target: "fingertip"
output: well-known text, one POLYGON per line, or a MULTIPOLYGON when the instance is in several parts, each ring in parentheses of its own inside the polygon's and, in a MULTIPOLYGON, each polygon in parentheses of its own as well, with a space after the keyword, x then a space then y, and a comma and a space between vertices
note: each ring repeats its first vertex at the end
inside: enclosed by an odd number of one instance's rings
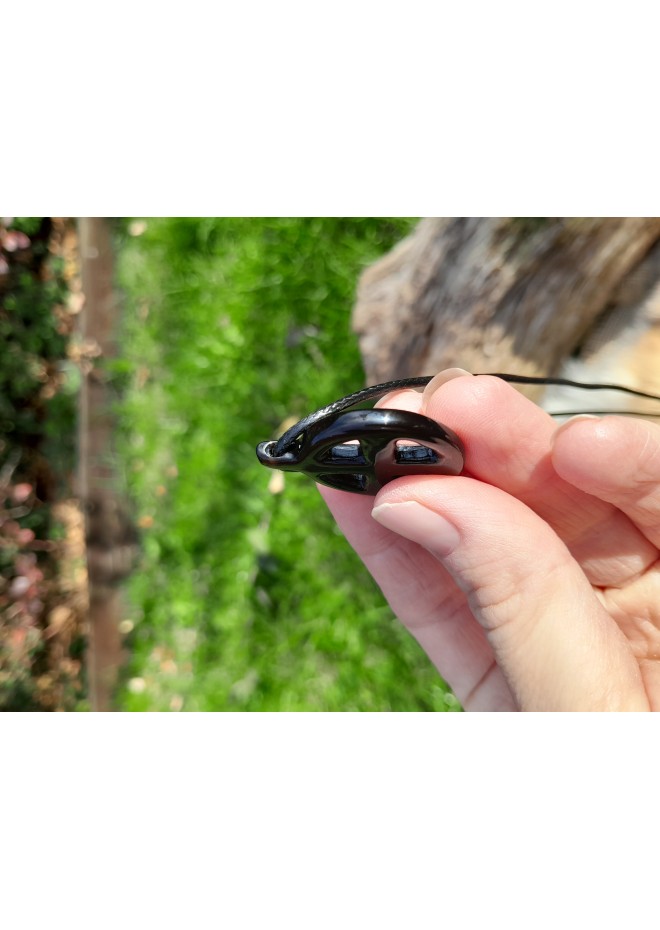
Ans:
MULTIPOLYGON (((512 397, 513 388, 504 381, 496 377, 488 375, 472 375, 463 372, 462 368, 449 371, 462 372, 442 380, 444 373, 440 373, 426 388, 423 395, 424 401, 427 407, 445 403, 447 399, 460 399, 467 405, 480 406, 492 399, 498 402, 503 398, 512 397)), ((513 391, 520 398, 519 392, 513 391)))
POLYGON ((389 408, 397 409, 412 412, 419 412, 422 401, 422 394, 411 387, 390 392, 375 403, 374 409, 389 408))
POLYGON ((660 430, 657 425, 644 420, 612 415, 593 419, 585 416, 576 417, 558 428, 553 438, 551 453, 554 468, 562 478, 590 493, 597 493, 605 489, 632 490, 646 480, 660 481, 660 430))
POLYGON ((593 422, 601 422, 602 418, 589 414, 578 414, 558 425, 551 437, 551 454, 556 461, 561 461, 565 456, 567 451, 573 453, 577 446, 582 444, 586 440, 591 441, 594 435, 593 422))
POLYGON ((553 438, 553 443, 567 431, 572 431, 572 428, 578 423, 592 421, 601 421, 602 417, 592 414, 585 413, 583 414, 576 414, 557 426, 553 438))
POLYGON ((588 414, 579 414, 557 427, 551 439, 551 454, 554 466, 561 476, 566 469, 587 473, 595 466, 600 464, 599 460, 603 456, 609 457, 611 451, 621 440, 621 426, 626 432, 631 426, 619 417, 607 416, 596 416, 588 414))
POLYGON ((472 377, 472 373, 462 368, 454 367, 442 371, 436 374, 423 390, 423 404, 428 403, 432 395, 443 385, 449 381, 461 377, 472 377))
POLYGON ((448 556, 460 543, 460 532, 443 514, 414 500, 408 500, 397 503, 381 502, 372 509, 372 518, 389 530, 421 545, 440 556, 448 556))
POLYGON ((496 435, 501 435, 510 447, 512 435, 524 435, 532 418, 536 429, 539 419, 547 418, 552 427, 552 422, 547 415, 504 381, 494 376, 480 375, 471 377, 457 376, 441 384, 429 395, 424 395, 423 413, 431 418, 448 426, 461 436, 473 433, 478 437, 489 436, 489 441, 496 435))

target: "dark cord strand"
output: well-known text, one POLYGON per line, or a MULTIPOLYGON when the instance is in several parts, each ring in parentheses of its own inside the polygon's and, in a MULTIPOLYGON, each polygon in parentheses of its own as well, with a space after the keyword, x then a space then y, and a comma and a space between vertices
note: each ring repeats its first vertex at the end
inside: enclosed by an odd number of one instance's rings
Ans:
MULTIPOLYGON (((367 387, 352 393, 304 417, 282 435, 277 441, 273 450, 275 455, 280 456, 292 448, 296 441, 306 429, 321 418, 350 408, 369 401, 374 401, 393 391, 409 388, 423 388, 431 381, 433 376, 425 376, 390 381, 367 387)), ((563 386, 588 390, 608 390, 620 392, 641 398, 660 401, 660 396, 625 386, 607 383, 586 383, 564 378, 527 376, 504 373, 483 373, 514 384, 522 384, 552 386, 563 386)), ((569 416, 577 414, 581 411, 552 412, 550 416, 569 416)), ((626 411, 584 411, 598 415, 614 413, 626 415, 626 411)), ((632 416, 660 417, 660 413, 627 413, 632 416)))

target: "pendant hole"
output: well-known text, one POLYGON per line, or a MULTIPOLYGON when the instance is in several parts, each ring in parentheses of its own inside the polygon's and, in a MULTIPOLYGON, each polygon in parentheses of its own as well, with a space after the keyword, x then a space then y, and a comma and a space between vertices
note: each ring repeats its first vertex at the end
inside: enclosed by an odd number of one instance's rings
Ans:
POLYGON ((397 440, 395 447, 395 459, 400 464, 433 465, 438 464, 440 457, 436 451, 428 447, 412 441, 406 440, 397 440))
POLYGON ((340 443, 333 446, 325 451, 320 461, 330 464, 364 464, 365 461, 359 440, 349 440, 344 443, 340 443))
POLYGON ((368 477, 363 474, 343 474, 331 473, 329 474, 319 474, 316 479, 324 484, 338 489, 356 493, 367 493, 368 483, 368 477))
POLYGON ((397 450, 401 448, 417 447, 421 448, 420 444, 416 442, 411 440, 402 439, 396 441, 396 446, 397 450))

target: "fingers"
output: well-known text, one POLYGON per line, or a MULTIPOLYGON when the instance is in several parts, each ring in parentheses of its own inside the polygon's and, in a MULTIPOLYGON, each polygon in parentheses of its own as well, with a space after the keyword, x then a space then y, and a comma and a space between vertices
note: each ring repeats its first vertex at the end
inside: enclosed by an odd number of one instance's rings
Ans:
POLYGON ((366 564, 395 611, 420 642, 465 707, 511 709, 515 702, 525 709, 647 709, 639 671, 628 642, 591 589, 587 579, 600 586, 623 584, 657 560, 660 530, 658 429, 651 424, 624 420, 573 421, 557 431, 552 419, 505 383, 493 378, 460 377, 442 383, 429 396, 408 391, 389 396, 381 404, 424 413, 455 430, 467 446, 468 477, 399 479, 382 490, 376 499, 378 524, 370 518, 370 499, 321 489, 346 536, 366 564))
POLYGON ((502 489, 525 503, 548 523, 566 544, 593 584, 619 586, 646 569, 657 557, 656 550, 626 516, 604 498, 597 499, 558 474, 553 464, 552 447, 556 426, 551 417, 505 382, 493 377, 458 377, 440 386, 434 393, 424 398, 425 405, 421 412, 450 427, 460 436, 466 447, 466 470, 468 474, 502 489))
POLYGON ((470 376, 471 378, 471 373, 461 368, 452 368, 441 371, 433 377, 423 390, 423 407, 431 397, 441 386, 449 381, 459 377, 470 376))
MULTIPOLYGON (((397 617, 416 639, 451 688, 463 707, 470 710, 516 710, 515 702, 501 671, 495 663, 493 652, 482 628, 473 617, 462 593, 432 555, 419 546, 386 529, 371 518, 373 498, 361 498, 318 485, 319 490, 345 536, 367 567, 397 617)), ((382 398, 375 406, 419 412, 423 394, 410 388, 393 392, 382 398)), ((436 376, 436 385, 466 374, 462 369, 451 369, 436 376)))
POLYGON ((608 502, 624 512, 645 535, 656 550, 660 545, 660 426, 640 419, 626 419, 622 417, 606 417, 601 419, 576 419, 561 426, 554 437, 552 459, 555 470, 565 481, 600 500, 608 502))
POLYGON ((379 408, 387 407, 417 412, 421 412, 426 400, 442 385, 458 377, 471 376, 469 372, 460 368, 453 368, 443 370, 434 376, 421 393, 417 390, 408 388, 393 391, 378 400, 374 407, 379 408))
POLYGON ((371 518, 373 498, 359 497, 318 485, 320 491, 342 531, 376 581, 395 614, 418 641, 465 709, 470 710, 516 710, 516 704, 501 671, 495 662, 494 654, 484 631, 472 614, 463 594, 432 554, 417 544, 389 530, 371 518))
POLYGON ((441 479, 419 478, 391 483, 378 493, 373 516, 381 525, 431 552, 459 590, 463 592, 473 614, 483 629, 518 706, 527 710, 599 710, 648 709, 638 667, 620 630, 604 609, 576 562, 551 528, 528 508, 499 489, 462 476, 441 479))

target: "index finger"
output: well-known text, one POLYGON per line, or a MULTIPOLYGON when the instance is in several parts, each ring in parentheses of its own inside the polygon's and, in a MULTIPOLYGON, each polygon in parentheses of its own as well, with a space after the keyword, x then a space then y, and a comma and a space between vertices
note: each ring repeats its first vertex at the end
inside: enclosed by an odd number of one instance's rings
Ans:
POLYGON ((591 582, 599 586, 620 586, 638 575, 657 559, 657 552, 647 538, 613 502, 594 496, 558 473, 552 458, 553 438, 558 427, 549 415, 505 382, 494 377, 480 376, 469 378, 457 378, 443 385, 425 401, 424 413, 454 430, 465 443, 467 474, 496 486, 522 501, 550 525, 565 543, 591 582))

